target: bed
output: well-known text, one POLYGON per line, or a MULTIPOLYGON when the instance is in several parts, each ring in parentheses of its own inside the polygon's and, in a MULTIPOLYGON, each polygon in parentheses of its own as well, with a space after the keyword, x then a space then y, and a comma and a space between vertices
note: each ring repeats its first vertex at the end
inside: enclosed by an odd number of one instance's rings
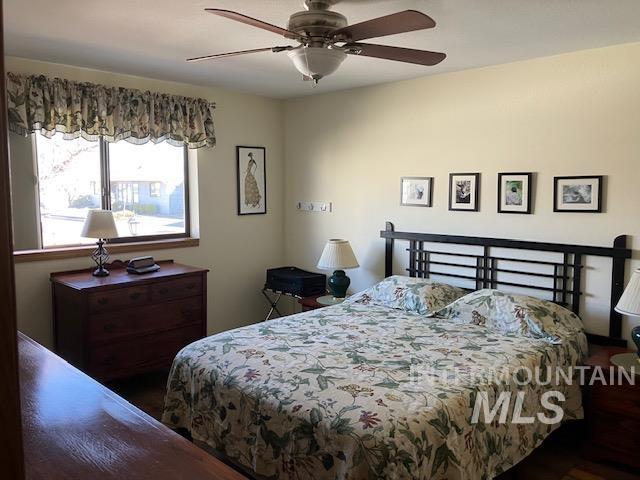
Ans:
MULTIPOLYGON (((174 361, 168 382, 163 421, 172 428, 187 428, 194 440, 215 450, 260 478, 394 478, 467 479, 491 478, 510 468, 536 448, 560 423, 498 421, 471 421, 480 393, 494 403, 502 392, 525 392, 521 416, 536 418, 544 392, 553 389, 562 393, 566 401, 560 402, 563 420, 583 417, 579 387, 562 382, 556 385, 516 384, 512 378, 494 377, 497 370, 580 365, 587 351, 586 333, 579 327, 554 331, 554 337, 516 335, 499 331, 474 317, 474 322, 460 322, 381 304, 365 292, 342 304, 233 330, 195 342, 181 351, 174 361)), ((488 245, 477 245, 478 238, 394 232, 389 223, 382 235, 386 240, 385 276, 392 276, 394 241, 409 241, 409 277, 424 278, 434 275, 437 263, 446 263, 443 276, 470 277, 479 291, 497 292, 500 283, 516 283, 512 277, 503 281, 499 270, 513 270, 498 265, 490 249, 510 247, 491 239, 483 239, 488 245), (432 243, 474 245, 483 250, 469 262, 444 262, 431 248, 432 243), (471 269, 471 274, 460 273, 463 268, 471 269)), ((630 253, 618 238, 613 248, 521 243, 513 251, 525 248, 567 254, 554 270, 549 288, 556 304, 580 306, 570 298, 581 294, 579 264, 583 254, 612 257, 612 303, 617 302, 615 284, 630 253)), ((620 343, 619 336, 591 336, 590 341, 620 343)), ((449 255, 462 258, 458 250, 449 255)))

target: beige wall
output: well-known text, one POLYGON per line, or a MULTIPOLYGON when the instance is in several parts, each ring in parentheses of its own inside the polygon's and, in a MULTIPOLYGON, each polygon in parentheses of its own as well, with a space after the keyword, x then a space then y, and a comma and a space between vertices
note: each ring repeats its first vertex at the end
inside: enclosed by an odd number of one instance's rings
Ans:
MULTIPOLYGON (((350 273, 355 290, 364 288, 383 277, 383 242, 377 235, 387 219, 403 230, 607 245, 620 233, 631 234, 635 252, 632 267, 640 267, 640 231, 638 186, 640 182, 640 63, 640 44, 632 44, 293 100, 282 102, 244 94, 13 58, 7 58, 8 71, 37 73, 208 98, 218 103, 216 123, 219 143, 215 149, 198 151, 198 169, 201 247, 148 253, 211 268, 209 287, 209 332, 215 332, 254 322, 264 316, 264 300, 259 293, 266 267, 289 263, 313 269, 327 237, 350 238, 362 267, 350 273), (269 215, 242 217, 236 216, 235 169, 235 145, 250 144, 267 146, 269 215), (606 174, 605 214, 553 214, 552 209, 552 176, 576 174, 606 174), (496 210, 497 172, 536 171, 535 215, 497 215, 496 210), (447 212, 447 176, 455 172, 481 171, 481 213, 447 212), (399 207, 399 180, 402 175, 435 176, 434 208, 399 207), (295 211, 295 202, 302 200, 333 201, 334 213, 314 214, 295 211)), ((51 342, 49 272, 88 266, 86 258, 64 261, 17 264, 16 271, 20 328, 48 346, 51 342)), ((591 259, 588 266, 585 317, 589 330, 602 333, 606 328, 608 293, 607 263, 591 259)))
MULTIPOLYGON (((208 332, 216 332, 255 322, 264 316, 266 304, 260 293, 264 279, 264 272, 267 267, 282 264, 284 255, 283 241, 283 107, 280 101, 218 89, 198 87, 9 57, 6 61, 7 70, 22 73, 38 73, 78 80, 192 96, 199 96, 216 102, 216 129, 218 144, 214 149, 198 150, 199 209, 200 213, 200 246, 196 248, 147 252, 159 259, 173 258, 177 261, 210 268, 208 299, 208 332), (253 145, 267 147, 267 190, 269 211, 267 215, 239 217, 236 213, 236 168, 235 145, 253 145)), ((52 345, 50 288, 48 278, 50 272, 89 267, 90 259, 78 259, 16 264, 16 273, 19 329, 48 346, 52 345)), ((32 162, 23 149, 11 152, 16 156, 22 154, 24 158, 13 158, 12 162, 32 162)), ((14 199, 18 198, 19 192, 14 194, 14 199)))
MULTIPOLYGON (((384 85, 286 101, 285 112, 286 262, 312 268, 327 238, 338 237, 350 239, 362 267, 350 273, 355 291, 366 287, 383 277, 383 241, 377 237, 386 220, 393 221, 399 230, 565 242, 609 246, 616 235, 624 233, 633 236, 634 267, 639 267, 640 229, 640 44, 630 44, 384 85), (606 174, 605 214, 552 213, 553 175, 585 175, 606 174), (497 215, 497 172, 536 171, 535 215, 497 215), (448 174, 452 172, 482 172, 480 213, 447 211, 448 174), (400 207, 399 202, 400 176, 435 176, 434 208, 400 207), (333 214, 313 214, 295 211, 295 202, 302 200, 334 201, 333 214)), ((606 262, 589 261, 585 317, 589 330, 603 333, 606 329, 608 286, 606 262)))

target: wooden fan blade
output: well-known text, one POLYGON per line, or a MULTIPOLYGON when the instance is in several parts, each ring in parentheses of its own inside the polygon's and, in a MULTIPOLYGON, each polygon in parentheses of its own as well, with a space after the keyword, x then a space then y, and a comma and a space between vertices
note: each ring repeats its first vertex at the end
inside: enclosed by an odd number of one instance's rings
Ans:
POLYGON ((208 8, 204 11, 242 23, 278 34, 291 39, 298 39, 302 37, 296 33, 268 23, 233 11, 221 9, 208 8))
POLYGON ((355 42, 366 39, 381 37, 389 35, 433 28, 436 24, 434 20, 425 14, 414 10, 407 10, 398 13, 370 20, 342 28, 331 32, 331 36, 335 39, 341 39, 348 42, 355 42))
POLYGON ((446 54, 442 53, 404 48, 382 45, 357 43, 345 45, 347 53, 376 58, 391 60, 428 66, 432 66, 441 62, 446 58, 446 54), (352 49, 356 51, 348 51, 352 49), (356 52, 360 49, 360 53, 356 52))
POLYGON ((294 49, 290 45, 285 47, 272 47, 255 49, 232 52, 223 53, 190 58, 185 61, 190 62, 194 62, 213 59, 226 57, 237 56, 247 54, 257 53, 269 51, 277 53, 282 51, 294 49))

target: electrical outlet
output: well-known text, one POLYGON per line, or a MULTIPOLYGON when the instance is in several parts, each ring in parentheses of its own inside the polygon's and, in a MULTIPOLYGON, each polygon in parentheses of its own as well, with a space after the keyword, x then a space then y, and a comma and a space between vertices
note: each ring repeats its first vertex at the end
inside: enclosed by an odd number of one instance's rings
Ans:
POLYGON ((330 202, 301 201, 296 203, 297 210, 302 211, 314 212, 323 213, 328 213, 332 212, 332 203, 330 202))

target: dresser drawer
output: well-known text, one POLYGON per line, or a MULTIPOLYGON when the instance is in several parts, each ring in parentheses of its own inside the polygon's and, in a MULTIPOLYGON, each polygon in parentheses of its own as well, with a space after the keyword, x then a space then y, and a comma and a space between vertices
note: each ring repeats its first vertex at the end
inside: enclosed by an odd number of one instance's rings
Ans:
POLYGON ((134 287, 122 288, 92 293, 88 297, 89 309, 91 313, 107 311, 120 308, 140 306, 149 303, 149 286, 132 286, 134 287))
POLYGON ((115 315, 111 312, 94 314, 89 317, 89 343, 95 343, 108 342, 112 340, 134 335, 157 332, 195 323, 203 325, 202 296, 197 297, 190 297, 159 304, 142 306, 124 310, 115 315))
POLYGON ((198 275, 199 276, 190 276, 164 282, 160 284, 155 284, 151 286, 151 297, 153 302, 162 301, 172 299, 183 298, 202 294, 202 277, 198 275))
POLYGON ((118 341, 104 346, 96 346, 90 353, 88 370, 91 375, 100 379, 105 380, 133 375, 156 368, 168 367, 179 350, 202 337, 202 329, 200 325, 196 325, 136 338, 118 341))

